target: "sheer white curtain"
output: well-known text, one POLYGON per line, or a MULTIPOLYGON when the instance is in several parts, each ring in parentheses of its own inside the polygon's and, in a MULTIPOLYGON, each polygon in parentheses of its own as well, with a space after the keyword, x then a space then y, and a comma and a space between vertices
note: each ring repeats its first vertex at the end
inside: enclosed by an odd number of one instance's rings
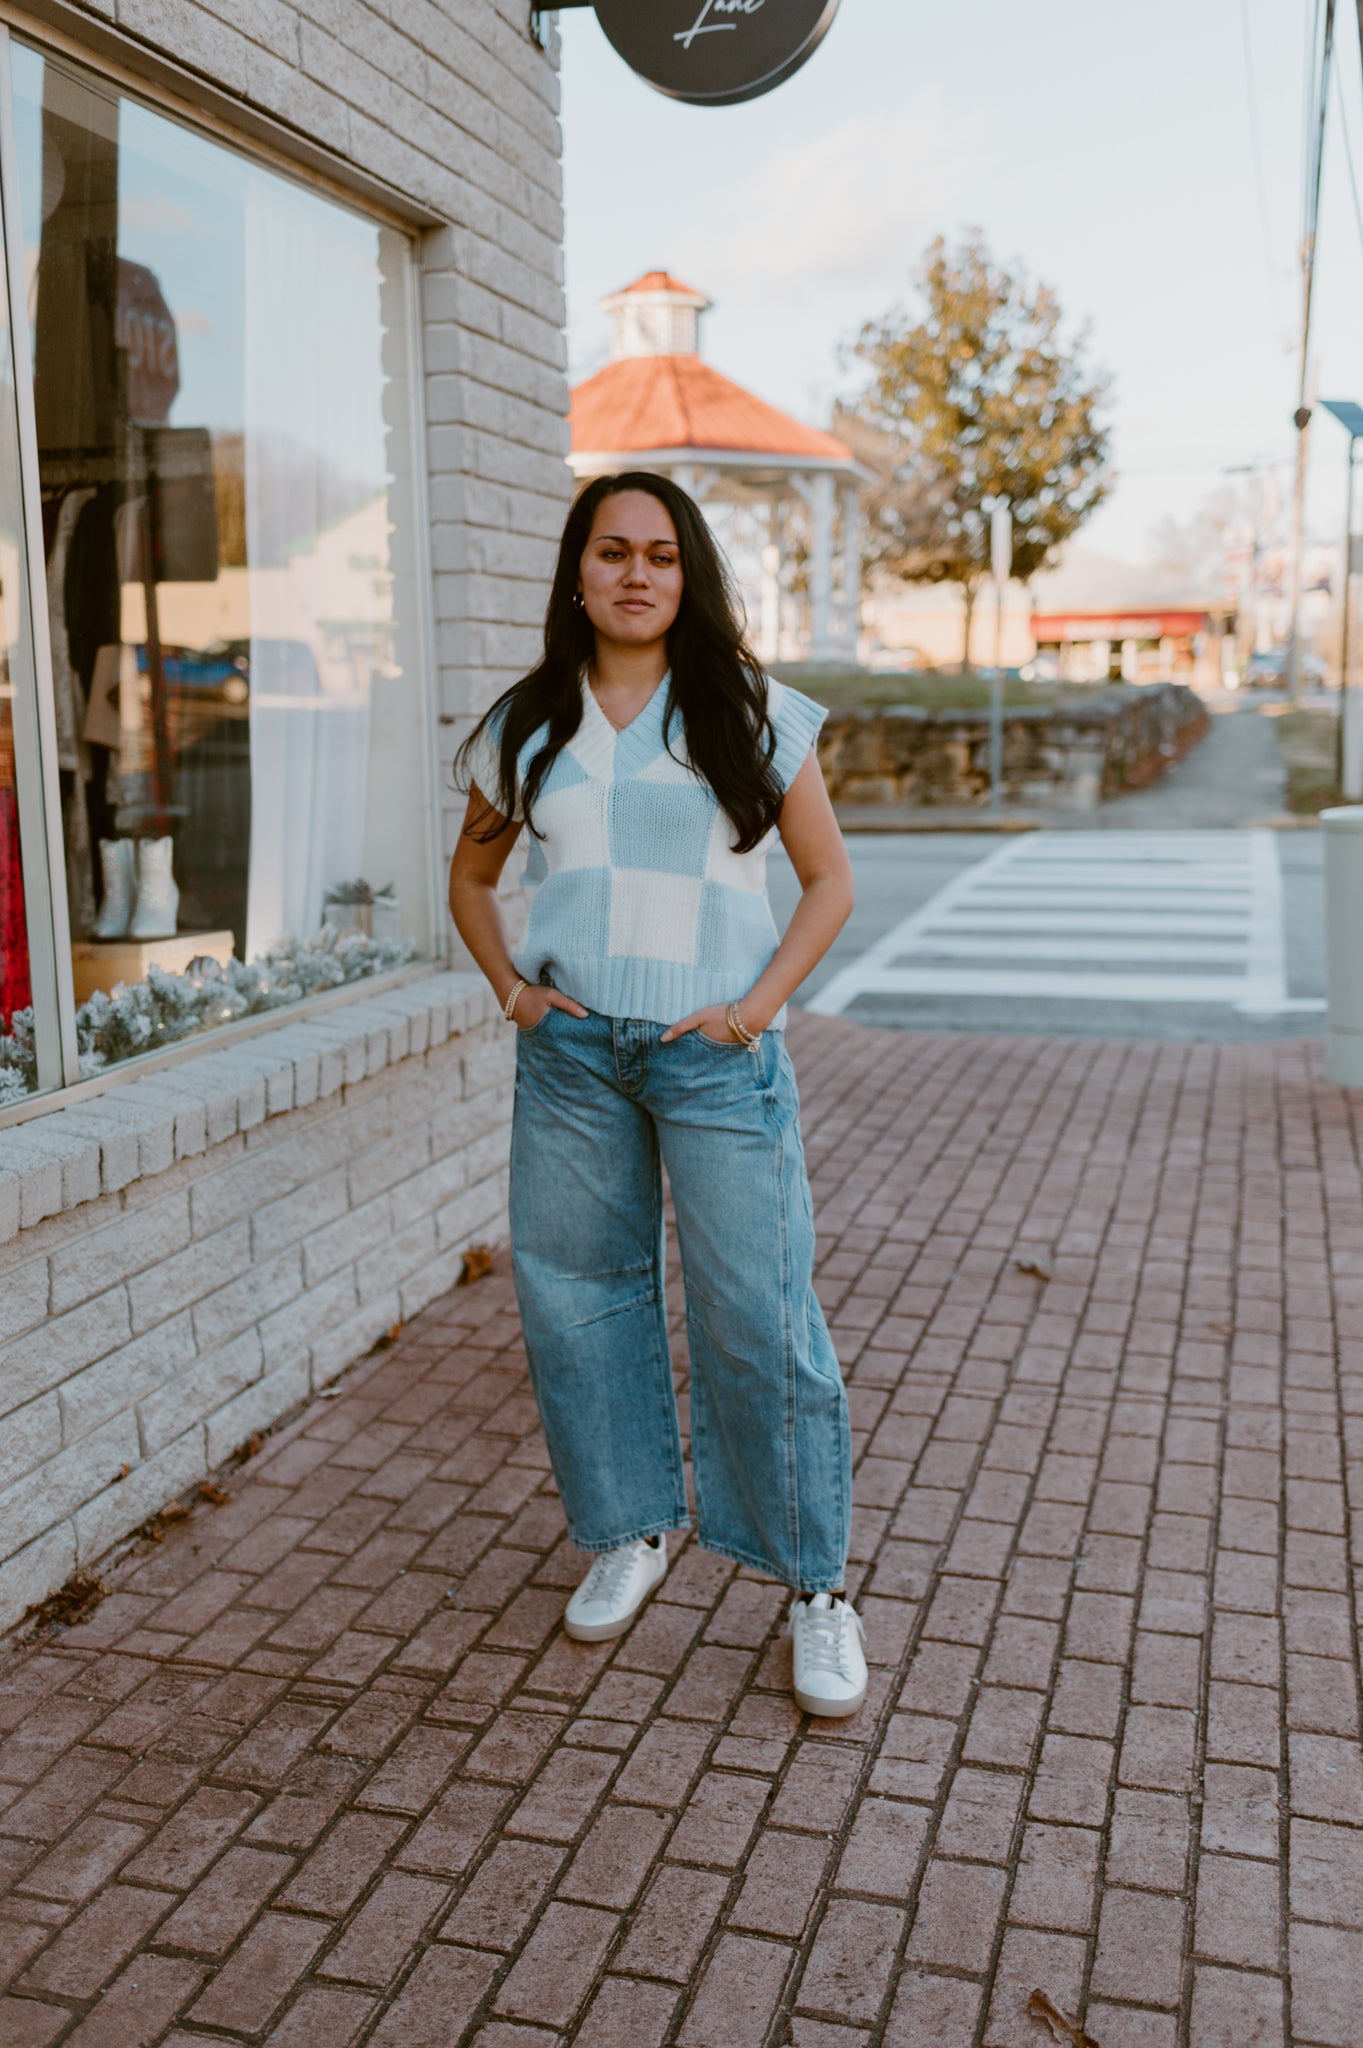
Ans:
POLYGON ((362 875, 370 718, 368 667, 350 652, 346 637, 364 570, 336 533, 337 491, 348 470, 347 421, 373 412, 381 370, 373 267, 365 264, 367 226, 264 173, 252 181, 246 209, 244 322, 245 518, 250 584, 250 702, 251 832, 247 916, 247 958, 254 958, 286 933, 307 939, 318 932, 326 889, 362 875))

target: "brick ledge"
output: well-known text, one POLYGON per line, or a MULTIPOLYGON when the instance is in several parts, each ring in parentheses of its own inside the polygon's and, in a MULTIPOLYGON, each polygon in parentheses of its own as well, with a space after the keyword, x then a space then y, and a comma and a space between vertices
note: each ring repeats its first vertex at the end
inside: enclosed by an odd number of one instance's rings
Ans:
POLYGON ((157 1173, 271 1117, 309 1105, 485 1021, 492 1013, 492 997, 480 975, 439 970, 420 979, 304 1017, 285 1012, 277 1026, 227 1048, 214 1049, 207 1033, 203 1051, 149 1074, 130 1067, 128 1078, 105 1091, 34 1119, 0 1130, 0 1245, 41 1222, 157 1173))

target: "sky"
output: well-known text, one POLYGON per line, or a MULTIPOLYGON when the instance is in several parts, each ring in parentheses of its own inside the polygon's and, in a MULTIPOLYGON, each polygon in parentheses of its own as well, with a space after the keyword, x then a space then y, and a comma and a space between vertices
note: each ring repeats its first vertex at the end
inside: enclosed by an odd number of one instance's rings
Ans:
MULTIPOLYGON (((970 0, 947 8, 922 0, 845 0, 823 44, 798 75, 760 100, 722 109, 687 108, 652 91, 615 56, 588 7, 561 13, 570 367, 581 378, 607 359, 608 325, 596 302, 649 267, 669 267, 715 299, 702 331, 707 359, 769 400, 819 425, 854 378, 838 354, 860 323, 912 298, 914 268, 930 238, 979 226, 995 254, 1053 285, 1074 327, 1088 325, 1092 359, 1111 373, 1116 489, 1085 530, 1084 545, 1133 562, 1148 559, 1157 521, 1190 519, 1241 464, 1270 464, 1280 497, 1290 494, 1298 368, 1304 57, 1311 0, 1143 0, 1139 7, 1086 0, 970 0)), ((1363 197, 1363 80, 1355 8, 1340 5, 1338 66, 1326 150, 1312 365, 1319 396, 1363 398, 1363 213, 1351 191, 1341 117, 1363 197)), ((1309 527, 1324 539, 1343 525, 1344 432, 1324 418, 1312 432, 1309 527)))

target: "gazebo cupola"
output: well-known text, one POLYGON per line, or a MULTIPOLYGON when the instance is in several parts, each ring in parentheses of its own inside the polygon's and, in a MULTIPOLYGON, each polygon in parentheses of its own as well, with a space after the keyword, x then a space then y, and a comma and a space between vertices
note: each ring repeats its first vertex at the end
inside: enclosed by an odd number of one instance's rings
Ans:
POLYGON ((705 294, 663 270, 653 270, 600 302, 612 321, 612 360, 571 392, 571 467, 578 480, 639 466, 668 475, 704 505, 736 562, 744 555, 753 562, 755 644, 761 659, 856 660, 859 631, 861 576, 860 494, 868 478, 845 443, 778 410, 707 364, 700 355, 699 318, 712 304, 705 294))
POLYGON ((699 355, 699 317, 712 303, 702 294, 663 271, 653 271, 600 302, 612 320, 612 359, 668 355, 699 355))

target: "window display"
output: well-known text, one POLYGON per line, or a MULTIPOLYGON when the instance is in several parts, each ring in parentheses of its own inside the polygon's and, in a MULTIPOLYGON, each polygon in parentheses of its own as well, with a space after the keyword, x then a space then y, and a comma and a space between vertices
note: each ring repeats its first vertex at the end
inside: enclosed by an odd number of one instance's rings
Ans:
MULTIPOLYGON (((92 73, 14 43, 12 75, 43 531, 62 847, 82 1071, 272 1001, 288 1000, 321 978, 354 979, 431 948, 429 805, 412 523, 412 396, 407 343, 408 239, 148 108, 92 73)), ((11 876, 18 849, 4 794, 13 784, 0 719, 0 1001, 18 1003, 22 904, 11 876)))
MULTIPOLYGON (((17 1032, 31 1041, 31 1029, 25 1030, 32 999, 18 804, 18 786, 13 723, 13 685, 8 659, 0 668, 0 1091, 14 1094, 27 1093, 34 1077, 27 1072, 29 1062, 10 1042, 17 1032)), ((0 579, 8 586, 15 556, 13 547, 0 545, 0 579)), ((6 606, 8 592, 0 587, 0 606, 6 606)))
MULTIPOLYGON (((34 980, 49 970, 49 997, 56 1003, 50 984, 51 947, 38 964, 34 961, 25 888, 25 838, 31 852, 41 831, 41 805, 31 769, 36 758, 37 688, 26 588, 27 554, 20 470, 15 359, 5 293, 0 292, 0 1103, 29 1094, 39 1083, 33 1008, 34 980), (21 776, 20 726, 25 721, 28 729, 27 775, 21 776)), ((60 1083, 60 1054, 54 1042, 45 1061, 44 1086, 60 1083)), ((0 235, 0 280, 3 284, 4 240, 0 235)))

